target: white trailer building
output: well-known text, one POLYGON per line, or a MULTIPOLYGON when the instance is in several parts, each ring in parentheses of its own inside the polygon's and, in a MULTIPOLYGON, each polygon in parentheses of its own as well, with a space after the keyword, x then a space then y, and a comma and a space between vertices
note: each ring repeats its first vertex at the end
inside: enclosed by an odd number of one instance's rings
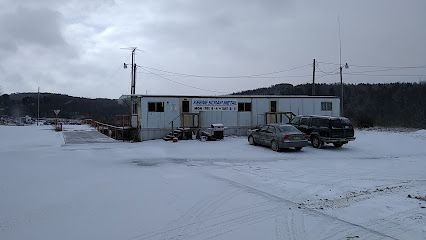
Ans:
POLYGON ((298 115, 316 115, 339 116, 341 111, 339 107, 340 101, 338 97, 330 96, 292 96, 270 95, 249 95, 205 96, 184 96, 162 95, 126 95, 121 97, 123 99, 132 99, 132 116, 131 121, 132 127, 139 129, 140 140, 146 140, 163 138, 174 128, 183 127, 181 128, 204 129, 209 127, 215 123, 222 123, 225 127, 225 135, 246 135, 248 129, 261 125, 271 123, 287 123, 291 113, 298 115))

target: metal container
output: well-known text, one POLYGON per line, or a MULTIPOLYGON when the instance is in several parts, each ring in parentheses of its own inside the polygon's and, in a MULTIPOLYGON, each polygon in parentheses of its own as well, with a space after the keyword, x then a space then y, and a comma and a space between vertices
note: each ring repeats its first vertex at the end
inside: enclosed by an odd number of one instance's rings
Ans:
POLYGON ((212 134, 215 139, 224 139, 224 125, 220 123, 214 123, 216 124, 211 124, 211 129, 213 134, 212 134))

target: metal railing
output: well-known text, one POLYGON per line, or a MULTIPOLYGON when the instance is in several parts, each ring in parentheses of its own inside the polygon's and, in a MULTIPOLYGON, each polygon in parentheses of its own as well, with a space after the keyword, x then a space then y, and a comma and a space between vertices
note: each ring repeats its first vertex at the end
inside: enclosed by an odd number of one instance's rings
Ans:
POLYGON ((187 128, 198 128, 199 126, 199 113, 182 113, 178 115, 173 119, 173 120, 169 122, 169 126, 170 124, 172 132, 175 128, 175 121, 179 119, 180 121, 180 127, 187 128), (185 124, 186 122, 185 116, 190 116, 191 119, 190 120, 191 124, 187 125, 185 124))
POLYGON ((292 112, 266 112, 265 115, 265 122, 266 124, 275 123, 283 123, 283 119, 289 120, 286 122, 290 122, 296 115, 292 112))
POLYGON ((134 140, 135 137, 132 136, 135 134, 132 134, 134 129, 130 126, 117 126, 105 123, 100 122, 92 119, 88 119, 84 120, 85 123, 90 125, 93 127, 98 131, 103 134, 115 139, 120 140, 134 140))

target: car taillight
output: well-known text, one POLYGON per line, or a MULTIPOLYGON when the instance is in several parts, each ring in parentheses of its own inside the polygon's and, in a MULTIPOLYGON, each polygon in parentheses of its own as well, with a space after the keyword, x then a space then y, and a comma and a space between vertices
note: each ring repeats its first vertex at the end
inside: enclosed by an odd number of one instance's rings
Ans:
POLYGON ((289 139, 289 135, 285 134, 283 136, 283 140, 288 140, 289 139))

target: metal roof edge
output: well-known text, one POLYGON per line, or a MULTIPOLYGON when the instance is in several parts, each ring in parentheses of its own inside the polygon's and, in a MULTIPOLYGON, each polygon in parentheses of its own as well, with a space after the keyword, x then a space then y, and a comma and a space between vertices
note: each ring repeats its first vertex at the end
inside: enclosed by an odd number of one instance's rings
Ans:
POLYGON ((142 98, 145 97, 162 97, 164 98, 168 97, 183 98, 330 98, 337 99, 340 97, 336 96, 319 96, 299 95, 227 95, 209 96, 205 96, 185 95, 151 95, 138 94, 134 95, 123 95, 119 98, 128 98, 133 96, 142 98))

